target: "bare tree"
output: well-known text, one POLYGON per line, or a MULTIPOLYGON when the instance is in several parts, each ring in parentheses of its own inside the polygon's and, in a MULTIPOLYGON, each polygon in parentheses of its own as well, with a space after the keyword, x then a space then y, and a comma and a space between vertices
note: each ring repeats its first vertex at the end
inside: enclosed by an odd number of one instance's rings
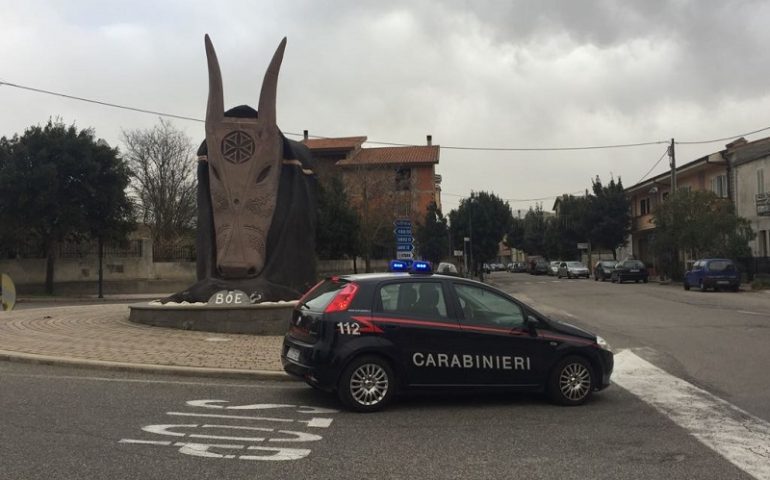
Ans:
POLYGON ((151 129, 122 131, 122 141, 125 147, 124 156, 132 172, 132 192, 136 197, 141 221, 148 225, 152 231, 154 248, 161 254, 177 246, 186 238, 190 238, 196 222, 196 185, 195 174, 197 162, 194 153, 194 147, 192 140, 166 120, 161 119, 159 124, 151 129))

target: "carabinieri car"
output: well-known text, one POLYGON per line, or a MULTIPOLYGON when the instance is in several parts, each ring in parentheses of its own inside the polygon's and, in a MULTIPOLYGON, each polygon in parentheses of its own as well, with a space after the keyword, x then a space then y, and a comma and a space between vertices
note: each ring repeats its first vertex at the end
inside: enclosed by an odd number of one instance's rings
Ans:
MULTIPOLYGON (((587 401, 593 392, 608 387, 613 367, 613 354, 602 338, 571 325, 552 320, 512 297, 485 284, 462 278, 431 274, 427 262, 414 262, 410 272, 334 276, 320 282, 299 300, 283 345, 281 360, 287 373, 300 377, 315 388, 336 392, 342 403, 352 410, 363 412, 379 410, 389 402, 397 391, 433 389, 472 389, 546 392, 554 402, 565 405, 580 405, 587 401)), ((409 268, 405 263, 391 262, 392 270, 409 268)))

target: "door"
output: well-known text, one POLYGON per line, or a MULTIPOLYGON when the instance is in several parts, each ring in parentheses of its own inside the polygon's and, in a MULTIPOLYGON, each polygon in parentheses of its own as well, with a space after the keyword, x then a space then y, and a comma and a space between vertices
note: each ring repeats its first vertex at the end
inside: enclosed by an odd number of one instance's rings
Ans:
POLYGON ((520 305, 508 298, 490 289, 470 284, 455 282, 453 288, 460 311, 460 322, 463 339, 461 353, 466 383, 476 385, 511 386, 530 386, 542 384, 545 376, 552 347, 548 341, 538 337, 536 332, 531 333, 525 324, 526 312, 520 305))
POLYGON ((407 377, 404 381, 410 385, 440 386, 457 384, 457 371, 450 368, 447 359, 461 346, 462 334, 458 321, 447 304, 444 281, 410 279, 381 283, 376 294, 373 320, 383 329, 385 337, 392 341, 395 346, 407 377))

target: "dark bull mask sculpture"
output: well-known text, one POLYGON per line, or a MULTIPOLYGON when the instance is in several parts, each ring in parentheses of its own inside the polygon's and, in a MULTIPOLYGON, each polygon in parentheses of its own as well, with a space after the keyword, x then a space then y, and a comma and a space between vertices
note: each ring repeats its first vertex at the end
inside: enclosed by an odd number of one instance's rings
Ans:
POLYGON ((222 78, 217 57, 210 39, 206 34, 205 44, 208 63, 209 93, 205 124, 206 138, 198 151, 198 228, 196 241, 198 282, 186 290, 168 297, 165 301, 207 302, 214 293, 223 290, 241 290, 248 295, 252 303, 297 299, 315 280, 315 234, 317 203, 317 187, 310 151, 302 144, 285 138, 276 124, 276 97, 278 76, 286 44, 285 38, 281 41, 264 76, 257 112, 247 106, 241 106, 225 111, 222 78))

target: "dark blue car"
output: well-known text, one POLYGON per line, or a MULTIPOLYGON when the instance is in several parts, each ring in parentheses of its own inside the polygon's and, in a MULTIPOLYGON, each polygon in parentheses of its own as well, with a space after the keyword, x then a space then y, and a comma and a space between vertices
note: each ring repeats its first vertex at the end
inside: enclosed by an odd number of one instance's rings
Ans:
POLYGON ((702 291, 705 291, 710 288, 717 290, 723 289, 727 290, 738 291, 740 287, 740 273, 732 260, 726 259, 702 259, 696 261, 693 265, 692 269, 685 273, 684 284, 684 289, 688 291, 691 287, 695 287, 702 291))

